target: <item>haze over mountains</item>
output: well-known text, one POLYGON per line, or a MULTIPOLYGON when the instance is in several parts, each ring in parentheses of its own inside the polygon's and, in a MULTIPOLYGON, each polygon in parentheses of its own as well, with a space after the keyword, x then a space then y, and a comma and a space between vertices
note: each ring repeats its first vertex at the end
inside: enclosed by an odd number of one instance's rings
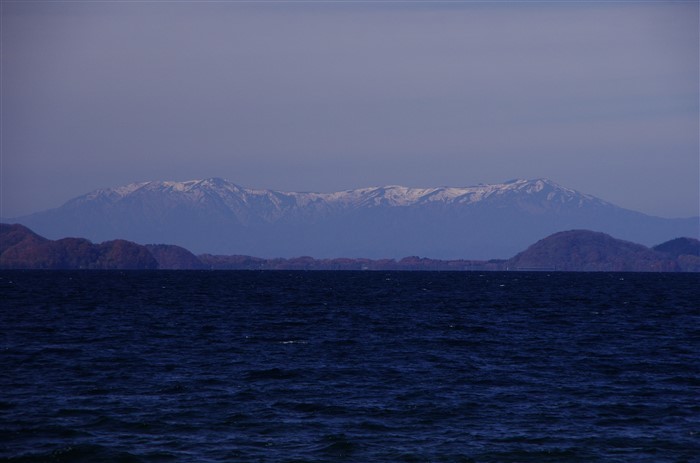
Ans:
POLYGON ((68 236, 80 236, 95 241, 124 239, 140 243, 167 243, 182 246, 196 253, 252 255, 263 257, 290 257, 308 255, 317 258, 339 257, 394 258, 416 255, 440 259, 468 258, 473 259, 509 258, 544 236, 564 230, 575 229, 594 230, 649 246, 681 236, 698 237, 700 233, 698 218, 670 219, 655 217, 618 207, 603 200, 559 185, 547 179, 513 180, 505 183, 458 188, 443 187, 422 189, 397 186, 374 187, 331 193, 306 193, 248 189, 219 178, 181 182, 161 181, 137 183, 110 189, 97 190, 69 201, 58 208, 10 220, 27 226, 47 238, 56 239, 68 236))

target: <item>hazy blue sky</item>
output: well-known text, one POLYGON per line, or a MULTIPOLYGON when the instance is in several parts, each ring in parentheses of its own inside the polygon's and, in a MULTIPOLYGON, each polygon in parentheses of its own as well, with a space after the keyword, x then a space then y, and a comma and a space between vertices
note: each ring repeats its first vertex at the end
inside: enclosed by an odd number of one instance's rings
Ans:
POLYGON ((699 204, 699 49, 697 1, 629 2, 264 2, 2 2, 2 217, 14 216, 53 207, 90 190, 144 180, 181 180, 219 176, 249 187, 304 191, 329 191, 384 184, 415 186, 464 186, 522 178, 545 177, 628 208, 662 216, 697 216, 699 204))

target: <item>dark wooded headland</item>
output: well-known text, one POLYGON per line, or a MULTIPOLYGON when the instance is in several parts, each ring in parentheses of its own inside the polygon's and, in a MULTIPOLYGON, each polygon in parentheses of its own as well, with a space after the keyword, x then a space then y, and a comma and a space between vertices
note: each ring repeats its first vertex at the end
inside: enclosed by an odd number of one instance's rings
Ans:
POLYGON ((307 256, 287 259, 282 258, 268 259, 238 255, 218 255, 204 254, 197 256, 180 246, 160 244, 143 246, 126 240, 116 240, 95 244, 83 238, 46 239, 21 225, 0 224, 0 268, 9 269, 190 269, 271 270, 342 270, 491 271, 514 270, 581 271, 623 271, 700 272, 700 241, 692 238, 678 238, 651 248, 638 244, 616 239, 606 234, 585 230, 564 231, 546 237, 510 259, 504 260, 441 260, 412 256, 398 260, 353 258, 316 259, 307 256))

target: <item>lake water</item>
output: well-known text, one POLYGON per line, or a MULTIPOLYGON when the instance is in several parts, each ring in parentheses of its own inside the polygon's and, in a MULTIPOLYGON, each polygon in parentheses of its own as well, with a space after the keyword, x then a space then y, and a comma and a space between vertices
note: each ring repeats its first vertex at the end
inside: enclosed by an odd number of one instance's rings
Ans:
POLYGON ((403 272, 1 271, 0 280, 0 462, 324 462, 700 462, 700 274, 403 272))

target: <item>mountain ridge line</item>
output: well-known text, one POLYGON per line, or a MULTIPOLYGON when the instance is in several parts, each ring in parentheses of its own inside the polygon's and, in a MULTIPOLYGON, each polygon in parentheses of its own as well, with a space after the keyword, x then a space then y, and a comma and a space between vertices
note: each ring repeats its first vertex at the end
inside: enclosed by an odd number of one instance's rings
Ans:
POLYGON ((223 179, 211 178, 182 182, 160 181, 134 183, 114 188, 97 190, 72 199, 59 208, 12 219, 51 239, 67 236, 81 236, 96 242, 124 239, 140 243, 166 242, 180 246, 199 254, 241 254, 269 258, 305 255, 326 258, 342 255, 352 258, 400 258, 407 255, 430 255, 437 259, 474 259, 509 258, 540 238, 562 230, 584 229, 601 231, 622 239, 650 246, 679 236, 700 237, 699 218, 664 219, 621 208, 599 198, 564 187, 548 179, 514 180, 503 183, 462 187, 411 188, 398 186, 371 187, 330 193, 304 193, 246 189, 223 179))

